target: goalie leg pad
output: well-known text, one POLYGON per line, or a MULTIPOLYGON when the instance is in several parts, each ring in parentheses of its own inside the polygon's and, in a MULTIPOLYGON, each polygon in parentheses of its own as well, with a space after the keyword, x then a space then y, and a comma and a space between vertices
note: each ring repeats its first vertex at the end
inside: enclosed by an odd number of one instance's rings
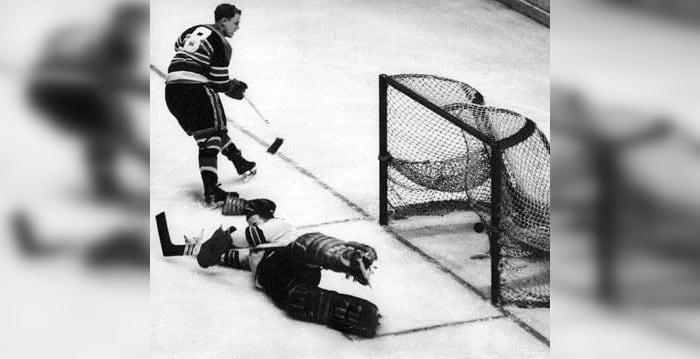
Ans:
POLYGON ((321 233, 308 233, 301 236, 292 244, 295 257, 302 258, 308 264, 321 266, 327 269, 348 274, 352 276, 359 282, 364 285, 369 284, 369 269, 377 257, 376 251, 371 247, 367 245, 355 242, 345 242, 332 237, 327 236, 321 233))
POLYGON ((248 205, 248 201, 241 198, 231 197, 226 199, 226 200, 222 207, 222 215, 229 216, 238 216, 246 214, 244 211, 248 205))
POLYGON ((374 304, 366 300, 356 297, 307 285, 298 285, 290 290, 288 296, 287 313, 292 317, 300 320, 322 324, 345 333, 371 338, 375 336, 380 317, 378 309, 374 304))

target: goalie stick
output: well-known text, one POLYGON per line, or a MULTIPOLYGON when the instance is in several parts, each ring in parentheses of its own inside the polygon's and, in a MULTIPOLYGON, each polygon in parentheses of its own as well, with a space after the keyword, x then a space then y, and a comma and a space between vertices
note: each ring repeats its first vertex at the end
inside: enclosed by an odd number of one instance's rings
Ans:
POLYGON ((166 216, 164 212, 162 212, 156 215, 156 221, 158 233, 159 238, 163 255, 164 257, 173 256, 183 256, 186 246, 184 245, 176 245, 172 243, 167 225, 166 216))

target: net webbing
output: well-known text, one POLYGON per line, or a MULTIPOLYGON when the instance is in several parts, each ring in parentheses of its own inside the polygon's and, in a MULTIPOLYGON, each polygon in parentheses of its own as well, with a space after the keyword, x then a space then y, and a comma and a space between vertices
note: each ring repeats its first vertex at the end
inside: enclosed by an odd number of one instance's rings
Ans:
MULTIPOLYGON (((388 167, 387 192, 389 212, 394 219, 418 215, 443 215, 454 210, 474 210, 489 228, 491 208, 491 179, 495 174, 502 177, 501 204, 502 212, 500 225, 496 229, 501 235, 501 302, 522 305, 549 305, 549 254, 550 220, 549 212, 550 182, 549 171, 550 165, 549 144, 545 136, 537 129, 529 136, 512 146, 502 150, 502 173, 494 174, 490 165, 492 147, 486 143, 414 100, 390 85, 387 91, 387 148, 391 158, 388 167)), ((525 126, 527 119, 512 111, 483 106, 483 99, 478 91, 465 83, 430 75, 393 75, 392 78, 482 134, 494 143, 514 135, 525 126)))

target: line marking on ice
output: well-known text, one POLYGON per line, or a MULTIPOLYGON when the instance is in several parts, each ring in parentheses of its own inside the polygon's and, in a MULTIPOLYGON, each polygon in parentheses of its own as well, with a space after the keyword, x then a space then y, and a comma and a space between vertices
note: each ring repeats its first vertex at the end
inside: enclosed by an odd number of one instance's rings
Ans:
POLYGON ((373 218, 358 217, 354 218, 353 218, 337 220, 324 222, 313 224, 298 226, 295 228, 301 229, 305 229, 330 225, 337 224, 360 221, 368 221, 373 220, 373 218))
POLYGON ((436 329, 448 327, 452 327, 462 325, 482 322, 494 320, 499 319, 505 319, 508 317, 504 315, 498 315, 496 316, 492 316, 481 318, 472 319, 463 321, 453 322, 444 323, 430 326, 410 329, 393 332, 377 334, 374 338, 366 338, 358 337, 350 335, 344 335, 349 339, 353 341, 371 340, 374 339, 391 336, 395 336, 420 332, 436 329))
MULTIPOLYGON (((346 197, 341 194, 308 170, 297 163, 292 159, 286 156, 282 152, 278 152, 274 155, 276 156, 302 174, 313 180, 317 184, 331 193, 335 197, 360 214, 366 219, 371 220, 375 220, 369 213, 346 197)), ((230 122, 234 127, 242 132, 265 148, 269 147, 270 144, 251 132, 237 124, 230 122)))

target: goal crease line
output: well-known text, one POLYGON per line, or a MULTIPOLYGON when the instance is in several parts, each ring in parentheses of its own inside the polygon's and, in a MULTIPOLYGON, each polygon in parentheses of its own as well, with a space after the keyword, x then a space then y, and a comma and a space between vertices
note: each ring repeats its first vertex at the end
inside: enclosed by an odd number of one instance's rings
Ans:
POLYGON ((462 325, 482 322, 494 320, 499 319, 505 319, 508 317, 504 315, 495 315, 497 316, 492 316, 461 321, 451 322, 422 327, 409 329, 393 332, 379 334, 372 338, 364 338, 346 335, 350 340, 355 341, 371 340, 373 339, 392 336, 396 336, 421 332, 437 329, 462 325))

